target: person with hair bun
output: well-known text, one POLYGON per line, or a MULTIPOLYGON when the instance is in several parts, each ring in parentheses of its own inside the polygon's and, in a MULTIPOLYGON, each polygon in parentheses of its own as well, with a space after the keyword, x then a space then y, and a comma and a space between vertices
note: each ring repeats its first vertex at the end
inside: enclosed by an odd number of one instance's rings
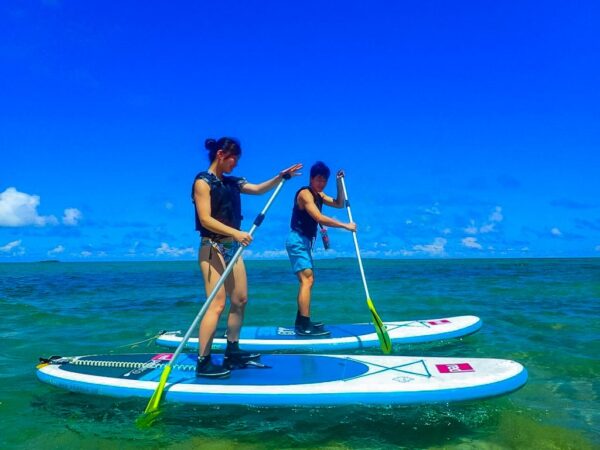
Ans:
MULTIPOLYGON (((291 230, 286 242, 286 247, 293 271, 299 280, 299 288, 297 298, 297 304, 298 308, 295 323, 295 331, 298 336, 315 337, 324 337, 330 334, 321 322, 311 322, 310 315, 311 292, 314 282, 312 251, 313 245, 316 239, 318 225, 345 229, 349 231, 356 231, 356 224, 352 222, 344 223, 325 215, 321 212, 323 204, 337 208, 343 208, 346 200, 343 194, 341 179, 344 175, 343 169, 337 172, 337 194, 335 199, 323 193, 330 175, 330 170, 322 161, 317 161, 311 168, 309 185, 299 189, 295 195, 290 226, 291 230)), ((324 244, 328 246, 328 241, 324 237, 324 244)))
MULTIPOLYGON (((207 170, 199 173, 195 178, 192 189, 192 198, 195 208, 195 225, 200 234, 199 263, 203 277, 207 296, 211 293, 219 278, 239 247, 249 245, 253 239, 250 234, 241 230, 241 193, 259 195, 273 189, 285 175, 297 176, 303 164, 295 164, 281 171, 275 177, 258 184, 249 183, 245 178, 226 175, 232 172, 238 163, 243 151, 238 140, 226 136, 217 140, 208 138, 205 142, 210 164, 207 170)), ((239 337, 248 296, 247 277, 243 259, 239 257, 225 283, 208 308, 199 326, 199 353, 196 371, 197 376, 217 378, 229 376, 230 368, 241 367, 259 358, 260 354, 247 352, 239 348, 239 337), (216 366, 211 359, 211 347, 220 316, 225 308, 227 295, 231 299, 227 322, 227 346, 225 352, 223 366, 216 366)))

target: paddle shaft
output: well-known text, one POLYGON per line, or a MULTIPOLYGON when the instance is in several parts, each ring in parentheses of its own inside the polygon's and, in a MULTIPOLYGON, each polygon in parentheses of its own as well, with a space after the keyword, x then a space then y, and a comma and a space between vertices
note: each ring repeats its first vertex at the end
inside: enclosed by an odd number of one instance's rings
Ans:
MULTIPOLYGON (((175 361, 182 351, 186 343, 192 334, 208 308, 227 279, 237 261, 244 250, 245 246, 240 246, 234 254, 222 275, 203 305, 185 334, 179 345, 173 354, 173 356, 169 362, 169 366, 172 366, 175 361)), ((256 217, 248 233, 251 237, 264 219, 267 212, 285 182, 289 177, 284 176, 279 183, 263 209, 256 217)))
MULTIPOLYGON (((358 244, 357 235, 355 231, 352 232, 357 257, 366 297, 367 305, 371 313, 376 332, 378 336, 383 352, 389 354, 392 350, 392 346, 390 338, 385 325, 380 318, 370 297, 358 244)), ((353 222, 353 220, 344 179, 344 177, 341 177, 341 181, 347 210, 350 222, 353 222)))
MULTIPOLYGON (((362 279, 367 299, 370 300, 370 296, 365 275, 359 248, 357 234, 354 230, 352 233, 354 243, 359 266, 362 279)), ((340 177, 341 180, 345 202, 350 222, 353 222, 353 219, 344 179, 344 177, 340 177)))
MULTIPOLYGON (((213 300, 231 272, 236 262, 239 258, 245 247, 241 245, 237 250, 225 269, 214 288, 185 334, 181 342, 175 351, 168 365, 172 366, 182 351, 191 335, 213 300)), ((263 209, 256 217, 252 226, 248 233, 253 236, 256 230, 261 224, 268 210, 281 189, 285 181, 291 177, 289 175, 281 180, 263 209)))
MULTIPOLYGON (((225 269, 214 288, 185 334, 181 342, 173 354, 170 361, 165 365, 157 387, 150 399, 143 415, 136 420, 137 426, 146 426, 152 423, 155 415, 160 411, 158 410, 164 389, 173 365, 182 351, 189 338, 220 289, 223 285, 243 251, 244 247, 240 246, 225 269)), ((254 221, 253 225, 248 233, 252 236, 257 228, 261 225, 268 210, 281 189, 285 181, 292 176, 288 174, 285 174, 268 201, 263 210, 259 213, 254 221)))
MULTIPOLYGON (((240 246, 235 253, 215 286, 191 324, 177 348, 171 357, 171 359, 165 366, 160 377, 157 388, 152 395, 144 413, 136 421, 137 426, 144 426, 151 425, 154 420, 154 416, 159 412, 158 408, 173 365, 181 353, 192 333, 197 326, 201 319, 223 285, 243 251, 244 247, 240 246)), ((251 237, 264 219, 265 215, 281 189, 285 181, 290 179, 291 175, 285 174, 275 189, 269 200, 263 209, 254 221, 248 233, 251 237)))

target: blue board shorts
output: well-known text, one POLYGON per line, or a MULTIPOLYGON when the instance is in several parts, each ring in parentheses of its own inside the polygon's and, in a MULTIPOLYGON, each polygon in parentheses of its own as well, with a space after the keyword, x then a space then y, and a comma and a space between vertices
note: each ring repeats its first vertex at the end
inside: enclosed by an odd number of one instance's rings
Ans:
POLYGON ((294 273, 307 269, 313 269, 313 261, 311 251, 312 247, 312 243, 310 239, 300 234, 296 231, 292 230, 288 236, 286 243, 286 247, 292 268, 294 273))

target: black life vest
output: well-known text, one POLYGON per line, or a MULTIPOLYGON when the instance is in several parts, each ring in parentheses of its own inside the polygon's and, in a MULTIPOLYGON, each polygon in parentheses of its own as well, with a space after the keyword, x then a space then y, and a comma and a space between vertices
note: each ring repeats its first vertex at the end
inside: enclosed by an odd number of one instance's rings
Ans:
POLYGON ((309 186, 305 186, 297 191, 294 198, 294 203, 290 225, 291 229, 310 239, 314 239, 317 234, 317 229, 318 223, 308 214, 306 210, 301 210, 298 205, 297 201, 299 193, 304 189, 308 189, 312 195, 317 208, 321 211, 322 209, 323 201, 322 197, 313 191, 309 186))
MULTIPOLYGON (((242 220, 240 195, 242 186, 247 182, 245 178, 229 176, 223 176, 220 180, 215 174, 205 171, 200 173, 194 178, 194 183, 198 180, 203 180, 210 186, 211 216, 220 222, 233 228, 240 230, 242 220)), ((194 203, 195 217, 195 229, 200 232, 202 237, 206 237, 216 240, 226 237, 225 236, 215 233, 203 227, 199 219, 196 205, 194 203)), ((192 202, 194 202, 194 186, 192 184, 192 202)))

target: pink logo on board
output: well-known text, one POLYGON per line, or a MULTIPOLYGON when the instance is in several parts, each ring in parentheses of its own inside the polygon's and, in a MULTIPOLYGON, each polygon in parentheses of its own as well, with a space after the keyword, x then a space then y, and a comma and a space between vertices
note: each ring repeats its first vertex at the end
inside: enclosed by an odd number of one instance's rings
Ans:
POLYGON ((427 324, 432 325, 439 325, 444 324, 451 323, 451 321, 447 319, 442 319, 438 320, 432 320, 427 322, 427 324))
POLYGON ((170 361, 172 358, 173 354, 171 353, 161 353, 163 354, 158 354, 152 357, 151 361, 170 361))
POLYGON ((454 364, 436 364, 436 367, 440 373, 453 373, 472 372, 476 372, 469 363, 456 363, 454 364))

